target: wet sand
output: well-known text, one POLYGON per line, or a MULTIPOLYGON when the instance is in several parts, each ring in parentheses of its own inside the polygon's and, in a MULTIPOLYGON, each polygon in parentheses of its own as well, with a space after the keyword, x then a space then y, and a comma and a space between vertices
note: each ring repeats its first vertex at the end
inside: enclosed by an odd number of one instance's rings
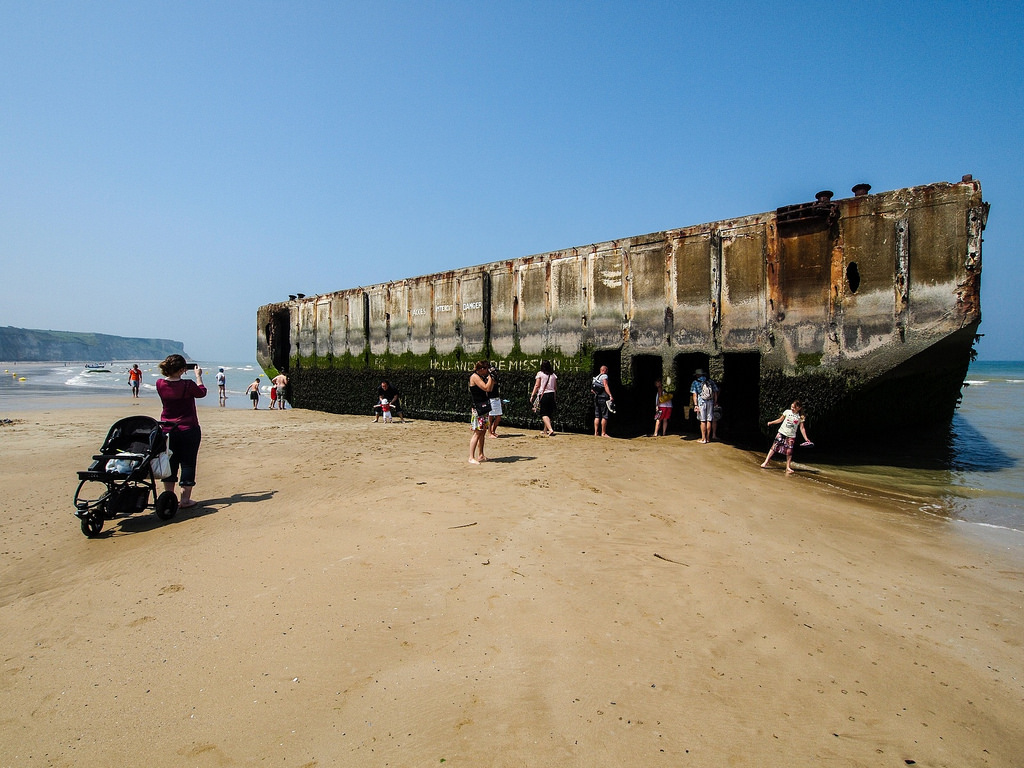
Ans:
POLYGON ((946 766, 1017 766, 1024 751, 1024 558, 957 525, 831 486, 805 472, 786 478, 782 462, 762 471, 759 456, 675 437, 619 441, 509 429, 486 445, 490 463, 467 466, 468 426, 442 423, 375 424, 368 418, 311 413, 204 409, 197 506, 162 524, 151 511, 107 523, 100 539, 86 539, 70 509, 77 478, 113 421, 139 407, 4 413, 18 423, 0 428, 0 646, 0 766, 711 766, 946 766))

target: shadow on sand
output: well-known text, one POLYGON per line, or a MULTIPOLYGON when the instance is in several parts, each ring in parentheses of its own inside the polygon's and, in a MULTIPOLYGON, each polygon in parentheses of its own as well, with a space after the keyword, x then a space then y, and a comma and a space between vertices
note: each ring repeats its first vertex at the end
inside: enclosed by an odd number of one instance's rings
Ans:
POLYGON ((162 522, 154 513, 146 514, 142 513, 113 520, 114 526, 102 532, 98 538, 127 534, 142 533, 189 520, 203 517, 223 510, 236 504, 265 502, 272 499, 277 491, 264 491, 258 492, 240 493, 227 497, 199 500, 196 505, 185 509, 179 509, 174 518, 162 522))
POLYGON ((536 459, 538 457, 532 456, 503 456, 501 457, 489 457, 486 463, 513 463, 523 461, 531 461, 536 459))

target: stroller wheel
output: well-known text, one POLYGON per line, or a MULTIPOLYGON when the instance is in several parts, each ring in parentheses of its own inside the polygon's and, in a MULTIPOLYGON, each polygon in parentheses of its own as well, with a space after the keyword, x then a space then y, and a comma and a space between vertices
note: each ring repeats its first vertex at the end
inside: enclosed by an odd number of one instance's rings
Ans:
POLYGON ((174 517, 178 509, 178 501, 177 497, 173 491, 164 491, 157 499, 155 505, 155 513, 160 520, 167 521, 174 517))
POLYGON ((96 515, 88 515, 81 519, 81 529, 83 534, 90 538, 96 538, 100 533, 104 522, 102 518, 96 515))

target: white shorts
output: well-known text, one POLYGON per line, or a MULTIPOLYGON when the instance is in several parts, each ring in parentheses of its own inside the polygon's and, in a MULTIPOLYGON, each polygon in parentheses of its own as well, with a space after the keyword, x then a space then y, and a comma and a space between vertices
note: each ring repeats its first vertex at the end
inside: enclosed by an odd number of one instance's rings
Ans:
POLYGON ((714 400, 709 400, 705 401, 698 398, 698 408, 697 406, 698 420, 701 422, 709 422, 713 421, 713 416, 714 400))
POLYGON ((501 398, 492 398, 490 400, 491 410, 488 416, 503 416, 501 398))

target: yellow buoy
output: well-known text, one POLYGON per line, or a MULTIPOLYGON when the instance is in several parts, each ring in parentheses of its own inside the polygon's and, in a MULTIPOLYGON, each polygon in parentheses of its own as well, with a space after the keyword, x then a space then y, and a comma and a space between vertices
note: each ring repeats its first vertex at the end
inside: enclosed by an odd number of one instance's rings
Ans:
POLYGON ((25 377, 21 377, 17 380, 22 381, 26 381, 26 379, 25 377))

